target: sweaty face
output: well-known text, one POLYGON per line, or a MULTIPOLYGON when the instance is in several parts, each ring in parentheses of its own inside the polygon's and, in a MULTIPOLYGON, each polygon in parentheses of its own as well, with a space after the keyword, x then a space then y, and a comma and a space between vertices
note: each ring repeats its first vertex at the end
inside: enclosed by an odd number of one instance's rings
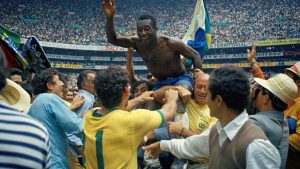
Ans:
POLYGON ((208 77, 204 76, 200 77, 195 79, 194 95, 194 99, 197 104, 201 105, 206 103, 206 98, 207 94, 206 89, 208 82, 208 77))
POLYGON ((137 34, 139 38, 139 39, 144 40, 149 40, 153 38, 153 36, 154 38, 156 33, 156 29, 152 24, 152 23, 150 19, 144 19, 146 20, 141 20, 137 21, 137 34))

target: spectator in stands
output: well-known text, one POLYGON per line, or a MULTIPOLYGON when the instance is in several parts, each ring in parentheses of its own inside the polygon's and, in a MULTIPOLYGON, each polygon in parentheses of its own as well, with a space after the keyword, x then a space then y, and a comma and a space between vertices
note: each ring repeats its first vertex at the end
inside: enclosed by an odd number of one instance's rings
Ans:
POLYGON ((184 140, 178 140, 174 139, 170 141, 162 141, 144 148, 148 151, 151 151, 151 154, 155 156, 161 151, 159 150, 170 151, 177 156, 183 158, 187 158, 196 161, 200 158, 206 157, 210 157, 208 168, 248 168, 246 169, 255 168, 279 168, 280 164, 280 156, 277 149, 267 139, 263 131, 248 120, 248 116, 245 110, 246 105, 248 104, 250 87, 247 75, 243 70, 233 67, 222 67, 216 69, 211 73, 207 88, 207 103, 210 109, 211 115, 218 118, 219 122, 210 129, 205 130, 202 134, 192 136, 184 140))
POLYGON ((22 78, 22 71, 16 68, 9 68, 8 71, 8 78, 18 84, 21 85, 23 81, 22 78))
MULTIPOLYGON (((73 2, 67 1, 59 1, 55 0, 44 3, 39 7, 35 6, 35 0, 30 0, 25 2, 20 0, 11 1, 7 0, 1 0, 0 5, 5 5, 4 9, 0 11, 0 16, 1 24, 20 34, 22 37, 35 35, 40 41, 46 41, 73 44, 101 45, 104 46, 108 45, 106 36, 104 31, 99 31, 105 26, 103 14, 97 8, 99 5, 97 1, 90 1, 88 4, 80 1, 73 2), (17 5, 18 9, 14 10, 17 5)), ((232 0, 230 4, 225 0, 215 1, 207 0, 206 3, 210 16, 212 39, 212 44, 216 44, 232 42, 249 42, 254 39, 261 40, 291 39, 300 37, 299 28, 299 15, 300 8, 297 0, 278 1, 264 0, 252 0, 245 2, 237 0, 232 0)), ((119 6, 116 17, 117 32, 121 35, 126 36, 131 36, 135 29, 136 16, 138 16, 146 11, 154 15, 161 24, 160 31, 162 34, 174 37, 182 38, 187 30, 192 18, 195 5, 195 0, 148 0, 147 2, 136 0, 130 0, 128 1, 119 1, 119 6)))
POLYGON ((82 131, 81 124, 81 119, 77 117, 75 113, 69 110, 66 104, 62 98, 63 83, 60 78, 60 73, 54 69, 45 69, 35 75, 32 81, 33 90, 36 97, 31 107, 28 112, 28 114, 39 121, 43 123, 48 130, 50 137, 51 153, 51 157, 52 161, 51 168, 69 168, 67 157, 67 137, 66 133, 76 134, 80 135, 82 131))
MULTIPOLYGON (((24 114, 23 114, 12 107, 0 101, 0 120, 1 118, 0 127, 0 168, 49 168, 51 164, 50 161, 50 151, 49 136, 47 130, 43 125, 24 114)), ((6 83, 6 78, 5 74, 6 68, 6 60, 3 52, 0 47, 0 92, 5 87, 6 83)))

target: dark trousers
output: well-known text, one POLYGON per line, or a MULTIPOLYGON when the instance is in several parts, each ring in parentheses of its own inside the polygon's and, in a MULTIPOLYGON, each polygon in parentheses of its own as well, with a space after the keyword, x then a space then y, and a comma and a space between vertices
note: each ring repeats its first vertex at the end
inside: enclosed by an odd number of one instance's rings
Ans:
POLYGON ((299 169, 300 167, 299 163, 300 157, 300 152, 298 151, 292 150, 292 148, 289 148, 287 160, 286 167, 286 169, 299 169))

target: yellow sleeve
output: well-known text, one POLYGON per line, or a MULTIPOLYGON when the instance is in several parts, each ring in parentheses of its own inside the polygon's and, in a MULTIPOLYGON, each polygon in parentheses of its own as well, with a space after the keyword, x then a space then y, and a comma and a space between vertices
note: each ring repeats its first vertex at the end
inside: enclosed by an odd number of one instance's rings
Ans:
POLYGON ((133 129, 136 133, 140 133, 144 136, 147 132, 156 128, 158 128, 162 125, 164 121, 162 112, 156 111, 151 111, 144 109, 137 109, 132 111, 131 110, 130 114, 132 118, 133 124, 133 129))

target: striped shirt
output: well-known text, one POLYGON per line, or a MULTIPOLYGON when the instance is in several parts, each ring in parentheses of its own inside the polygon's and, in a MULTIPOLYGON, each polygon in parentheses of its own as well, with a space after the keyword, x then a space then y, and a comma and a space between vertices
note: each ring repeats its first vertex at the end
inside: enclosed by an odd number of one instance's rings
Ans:
POLYGON ((31 168, 37 169, 46 168, 50 168, 50 146, 48 133, 45 127, 41 124, 30 117, 26 115, 21 113, 9 106, 5 104, 0 102, 0 168, 20 168, 24 169, 31 168))

